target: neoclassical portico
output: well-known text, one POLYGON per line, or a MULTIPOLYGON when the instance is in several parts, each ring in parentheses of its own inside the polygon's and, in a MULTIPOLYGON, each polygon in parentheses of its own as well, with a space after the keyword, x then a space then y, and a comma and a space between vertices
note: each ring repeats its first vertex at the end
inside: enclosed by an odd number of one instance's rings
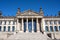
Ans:
POLYGON ((42 13, 43 15, 42 9, 40 9, 40 14, 37 13, 31 10, 28 10, 22 13, 21 14, 20 9, 18 9, 17 16, 17 27, 18 25, 17 29, 18 31, 27 32, 40 32, 41 24, 41 20, 43 16, 42 13))
POLYGON ((40 28, 38 20, 40 18, 20 18, 18 19, 17 23, 19 26, 18 27, 20 28, 19 31, 26 32, 40 32, 40 28), (18 22, 20 21, 21 23, 18 22), (20 19, 22 20, 18 20, 20 19), (24 24, 25 24, 25 25, 24 26, 24 24))

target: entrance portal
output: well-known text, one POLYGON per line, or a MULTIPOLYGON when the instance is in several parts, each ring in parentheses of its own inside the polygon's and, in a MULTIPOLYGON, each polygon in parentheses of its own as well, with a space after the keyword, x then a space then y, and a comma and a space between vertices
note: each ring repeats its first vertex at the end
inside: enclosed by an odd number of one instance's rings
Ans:
MULTIPOLYGON (((28 29, 27 31, 32 32, 32 31, 36 32, 37 30, 36 24, 36 20, 33 20, 33 28, 32 25, 32 20, 28 20, 28 29)), ((26 32, 27 27, 27 21, 25 19, 24 21, 24 32, 26 32)))
POLYGON ((32 21, 30 19, 28 22, 28 31, 31 32, 32 32, 32 21))

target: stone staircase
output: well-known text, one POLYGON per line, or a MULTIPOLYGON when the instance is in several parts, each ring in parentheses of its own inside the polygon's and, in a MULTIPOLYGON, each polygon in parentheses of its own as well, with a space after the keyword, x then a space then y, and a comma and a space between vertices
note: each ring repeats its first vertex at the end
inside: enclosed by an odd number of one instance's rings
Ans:
POLYGON ((42 32, 32 33, 27 33, 21 32, 23 33, 20 32, 14 35, 12 35, 7 39, 5 40, 46 40, 50 37, 46 37, 48 36, 41 33, 42 32))

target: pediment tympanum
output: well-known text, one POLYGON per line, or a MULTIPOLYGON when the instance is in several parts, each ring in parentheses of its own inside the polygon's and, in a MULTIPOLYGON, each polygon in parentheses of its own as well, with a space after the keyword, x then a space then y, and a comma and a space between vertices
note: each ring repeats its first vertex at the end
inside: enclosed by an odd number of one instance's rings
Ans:
POLYGON ((22 13, 21 12, 21 16, 38 16, 39 14, 31 10, 27 10, 29 11, 26 11, 22 13))

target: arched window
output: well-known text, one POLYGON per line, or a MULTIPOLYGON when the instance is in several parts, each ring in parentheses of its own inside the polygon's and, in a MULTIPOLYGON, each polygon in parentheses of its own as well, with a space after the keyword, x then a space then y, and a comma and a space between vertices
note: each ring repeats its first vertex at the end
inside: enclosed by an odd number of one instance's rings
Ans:
POLYGON ((10 31, 10 26, 8 26, 8 31, 10 31))
POLYGON ((53 31, 53 27, 51 25, 50 27, 50 31, 53 31))
POLYGON ((49 31, 48 28, 48 26, 45 26, 45 30, 48 31, 49 31))
POLYGON ((60 30, 60 25, 59 27, 59 32, 60 30))
POLYGON ((12 26, 12 31, 16 30, 15 29, 15 26, 12 26))
POLYGON ((54 26, 54 31, 58 31, 57 26, 54 26))
POLYGON ((0 25, 0 32, 2 28, 1 27, 0 25))
POLYGON ((6 31, 6 26, 4 26, 4 30, 2 31, 6 31))

